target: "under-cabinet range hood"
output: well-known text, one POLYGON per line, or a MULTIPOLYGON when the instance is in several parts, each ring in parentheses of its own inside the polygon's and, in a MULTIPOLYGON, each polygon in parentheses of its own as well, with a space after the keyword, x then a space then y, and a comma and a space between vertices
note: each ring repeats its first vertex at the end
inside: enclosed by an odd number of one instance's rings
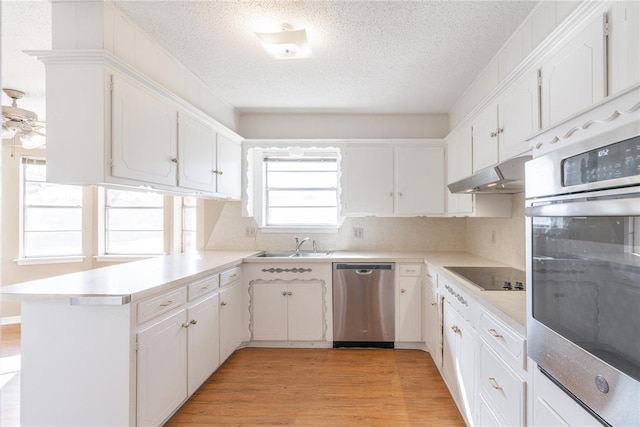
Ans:
POLYGON ((524 192, 525 163, 533 158, 529 155, 512 158, 494 166, 483 169, 468 177, 452 183, 448 185, 450 193, 487 193, 510 194, 524 192))

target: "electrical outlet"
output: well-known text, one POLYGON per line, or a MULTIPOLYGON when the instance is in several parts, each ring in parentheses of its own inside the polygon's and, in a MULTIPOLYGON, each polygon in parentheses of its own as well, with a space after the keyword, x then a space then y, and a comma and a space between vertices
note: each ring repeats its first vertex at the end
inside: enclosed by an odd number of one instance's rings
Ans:
POLYGON ((494 230, 492 230, 491 238, 492 244, 496 244, 496 231, 494 230))
POLYGON ((245 237, 250 238, 254 238, 256 235, 256 228, 254 227, 249 226, 245 227, 245 237))
POLYGON ((357 227, 353 229, 353 237, 356 238, 363 238, 363 234, 364 234, 363 228, 357 227))

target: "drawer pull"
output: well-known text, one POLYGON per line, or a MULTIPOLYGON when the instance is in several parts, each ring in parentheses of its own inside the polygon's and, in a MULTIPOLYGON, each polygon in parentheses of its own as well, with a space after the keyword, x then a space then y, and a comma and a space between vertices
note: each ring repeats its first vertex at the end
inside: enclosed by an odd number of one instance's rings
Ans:
POLYGON ((431 278, 432 278, 432 275, 427 273, 426 276, 426 277, 431 278))
POLYGON ((188 328, 191 324, 188 322, 186 322, 182 324, 183 329, 184 328, 188 328))
POLYGON ((487 331, 495 338, 503 338, 503 335, 499 334, 496 330, 492 328, 487 331))
POLYGON ((193 319, 189 322, 191 325, 195 325, 199 322, 197 320, 193 319))
POLYGON ((164 302, 160 304, 160 307, 166 307, 174 303, 172 302, 174 301, 170 300, 165 302, 164 302))
POLYGON ((406 291, 405 289, 401 289, 401 293, 403 294, 407 292, 406 291))
POLYGON ((290 292, 289 290, 287 293, 288 296, 291 296, 292 294, 291 290, 290 292))
POLYGON ((206 286, 201 287, 201 290, 205 290, 209 289, 210 286, 208 285, 204 285, 206 286))
POLYGON ((225 306, 228 304, 224 301, 222 301, 221 304, 221 306, 225 306))
POLYGON ((236 277, 238 275, 234 273, 235 274, 230 275, 229 278, 230 279, 232 279, 236 277))
POLYGON ((286 291, 282 291, 282 295, 285 296, 287 295, 287 292, 286 291))
POLYGON ((437 306, 437 303, 435 302, 431 302, 430 305, 433 306, 437 306))
POLYGON ((495 378, 493 377, 489 377, 488 380, 493 388, 497 390, 502 390, 502 387, 499 386, 495 378))
POLYGON ((460 332, 460 328, 456 325, 455 324, 451 326, 451 330, 455 332, 453 333, 458 333, 460 332))

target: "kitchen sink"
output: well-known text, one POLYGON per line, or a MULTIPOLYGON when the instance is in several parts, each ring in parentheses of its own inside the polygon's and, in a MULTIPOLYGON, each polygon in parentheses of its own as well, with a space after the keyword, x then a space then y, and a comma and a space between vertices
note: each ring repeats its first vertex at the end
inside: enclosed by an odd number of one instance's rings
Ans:
POLYGON ((288 252, 265 252, 254 257, 258 257, 279 258, 316 258, 326 257, 330 256, 333 252, 332 251, 324 252, 303 251, 295 252, 292 251, 288 252))

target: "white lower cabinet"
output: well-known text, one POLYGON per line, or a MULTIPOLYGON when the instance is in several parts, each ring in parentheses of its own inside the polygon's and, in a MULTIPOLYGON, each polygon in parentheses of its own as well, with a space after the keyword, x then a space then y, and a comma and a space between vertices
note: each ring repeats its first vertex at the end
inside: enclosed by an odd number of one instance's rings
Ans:
POLYGON ((197 302, 188 308, 188 319, 190 323, 188 330, 188 394, 192 395, 220 365, 219 343, 219 296, 217 293, 197 302))
POLYGON ((567 426, 594 427, 603 425, 592 416, 569 396, 536 368, 533 368, 533 425, 538 426, 552 427, 567 426))
POLYGON ((283 282, 276 281, 252 284, 252 339, 258 341, 318 341, 323 339, 323 284, 319 281, 283 282))
POLYGON ((427 269, 424 292, 425 294, 424 319, 424 324, 423 328, 426 346, 436 366, 441 366, 442 360, 442 324, 440 320, 440 316, 438 304, 439 298, 437 288, 437 274, 431 266, 427 265, 427 269))
POLYGON ((475 383, 476 369, 476 332, 466 320, 452 306, 446 299, 443 308, 443 349, 442 372, 446 382, 464 417, 468 424, 473 424, 474 416, 475 383))
POLYGON ((396 323, 396 342, 422 342, 422 264, 399 264, 398 269, 398 277, 396 283, 396 306, 397 310, 396 323))
POLYGON ((480 352, 478 383, 479 393, 493 411, 502 426, 510 426, 525 425, 525 401, 525 382, 506 365, 484 340, 480 340, 479 354, 480 352))
POLYGON ((242 288, 239 280, 220 289, 220 312, 219 316, 220 322, 220 363, 222 363, 238 348, 242 341, 243 298, 242 293, 242 288))
POLYGON ((137 370, 137 425, 150 426, 160 425, 187 397, 187 329, 183 325, 187 324, 187 311, 183 309, 170 316, 151 325, 138 333, 137 370))

